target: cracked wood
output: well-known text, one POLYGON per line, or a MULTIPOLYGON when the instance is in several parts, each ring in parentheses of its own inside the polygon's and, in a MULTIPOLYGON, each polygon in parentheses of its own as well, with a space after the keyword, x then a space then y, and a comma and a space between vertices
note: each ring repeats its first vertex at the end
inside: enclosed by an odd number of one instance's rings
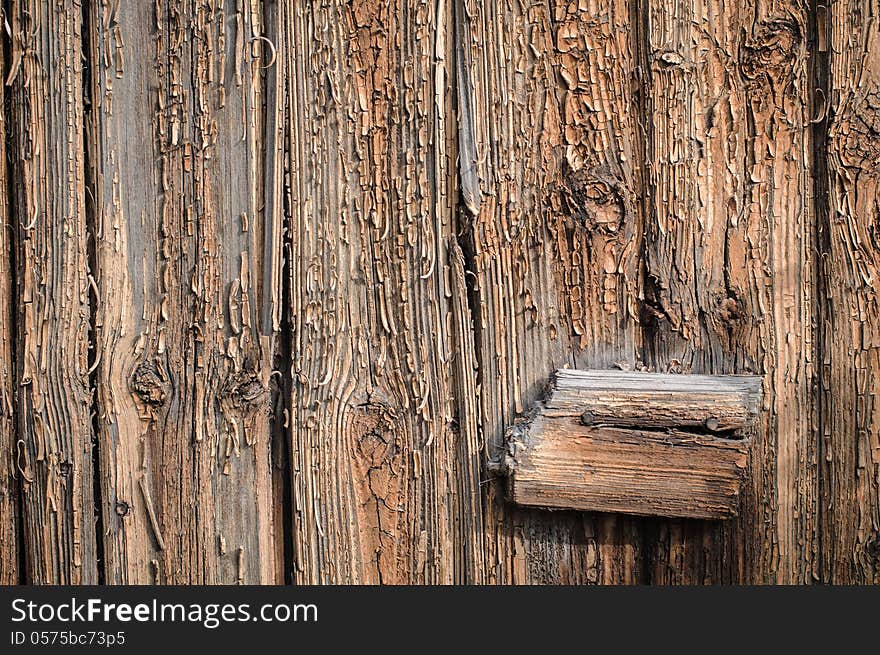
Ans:
POLYGON ((277 580, 269 420, 274 324, 262 326, 279 290, 264 273, 277 260, 281 245, 275 217, 264 222, 264 171, 273 169, 263 148, 263 71, 265 39, 260 2, 161 0, 155 3, 126 3, 92 0, 89 62, 91 69, 90 158, 95 207, 97 286, 101 296, 96 319, 100 482, 104 525, 105 578, 111 583, 270 583, 277 580))

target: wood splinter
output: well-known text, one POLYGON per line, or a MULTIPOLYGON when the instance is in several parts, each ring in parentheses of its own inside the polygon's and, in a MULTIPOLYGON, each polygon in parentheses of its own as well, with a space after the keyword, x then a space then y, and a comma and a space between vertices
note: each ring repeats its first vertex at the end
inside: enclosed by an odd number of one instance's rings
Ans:
POLYGON ((724 520, 738 514, 740 489, 747 474, 751 442, 761 402, 761 378, 753 376, 676 375, 617 371, 581 371, 564 369, 555 373, 547 399, 507 430, 504 459, 496 468, 508 475, 508 496, 515 504, 545 508, 626 513, 640 515, 724 520))

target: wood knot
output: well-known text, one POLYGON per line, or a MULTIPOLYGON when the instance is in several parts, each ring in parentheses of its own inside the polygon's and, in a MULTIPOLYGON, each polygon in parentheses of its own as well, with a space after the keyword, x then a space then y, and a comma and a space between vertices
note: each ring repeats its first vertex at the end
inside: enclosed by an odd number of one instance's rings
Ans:
POLYGON ((875 534, 864 543, 864 554, 871 560, 873 565, 877 565, 880 564, 880 534, 875 534))
POLYGON ((744 77, 751 82, 750 86, 754 89, 765 85, 776 84, 787 79, 791 74, 796 53, 802 41, 801 30, 795 22, 785 19, 777 19, 761 23, 755 34, 747 38, 741 50, 741 70, 744 77))
POLYGON ((660 63, 662 67, 669 68, 681 67, 684 63, 684 59, 682 55, 675 51, 670 50, 659 53, 656 57, 656 60, 660 63))
POLYGON ((744 315, 744 311, 741 303, 736 297, 730 296, 719 299, 717 303, 717 314, 720 321, 726 324, 734 324, 740 321, 744 315))
POLYGON ((221 404, 225 407, 230 407, 246 413, 258 409, 268 398, 268 391, 263 385, 259 375, 253 369, 243 369, 233 372, 228 375, 220 389, 219 396, 221 404))
POLYGON ((856 169, 872 177, 880 175, 880 90, 874 89, 854 100, 849 111, 842 115, 834 130, 837 142, 835 149, 842 165, 856 169))
POLYGON ((685 368, 680 360, 676 359, 671 359, 667 364, 666 368, 666 372, 670 374, 676 374, 676 375, 685 373, 685 368))
POLYGON ((62 461, 59 465, 59 473, 61 477, 68 477, 71 473, 73 469, 73 465, 68 461, 62 461))
POLYGON ((397 413, 389 406, 382 403, 369 402, 355 406, 349 416, 349 425, 357 455, 360 462, 369 469, 378 468, 394 460, 398 453, 398 441, 395 428, 398 421, 397 413))
POLYGON ((626 215, 625 188, 621 181, 609 175, 583 170, 571 171, 564 176, 564 184, 561 190, 561 197, 566 213, 577 226, 589 232, 610 235, 616 234, 622 227, 626 215))
POLYGON ((116 503, 115 507, 115 511, 117 515, 121 517, 125 517, 129 513, 130 509, 130 505, 126 502, 121 500, 116 503))
POLYGON ((129 384, 131 392, 147 407, 158 408, 166 402, 168 395, 168 377, 156 363, 148 361, 139 364, 132 373, 129 384))

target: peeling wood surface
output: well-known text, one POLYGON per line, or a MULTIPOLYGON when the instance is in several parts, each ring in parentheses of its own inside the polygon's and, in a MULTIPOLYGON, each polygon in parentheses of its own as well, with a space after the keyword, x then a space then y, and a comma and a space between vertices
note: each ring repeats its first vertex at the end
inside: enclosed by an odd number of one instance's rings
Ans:
MULTIPOLYGON (((547 3, 460 0, 457 4, 460 92, 468 96, 459 115, 462 138, 472 138, 474 143, 462 148, 460 163, 464 188, 479 184, 480 204, 471 201, 469 221, 473 253, 476 336, 481 369, 480 420, 488 458, 498 456, 505 427, 539 398, 552 371, 565 366, 599 368, 636 366, 641 329, 638 323, 638 281, 641 222, 637 199, 642 193, 637 169, 641 150, 633 75, 637 66, 635 34, 631 28, 634 5, 618 0, 612 2, 555 0, 547 3)), ((503 485, 495 481, 487 487, 489 580, 499 583, 645 582, 641 532, 631 518, 512 510, 503 501, 503 485)))
MULTIPOLYGON (((20 475, 16 469, 15 456, 18 440, 16 436, 14 405, 15 382, 13 365, 14 333, 12 328, 14 315, 13 275, 14 269, 11 257, 15 227, 11 222, 8 194, 4 193, 0 197, 0 585, 16 584, 19 580, 19 489, 20 475)), ((7 158, 7 125, 5 112, 0 112, 0 189, 9 189, 7 158)), ((0 86, 0 107, 5 107, 7 88, 0 86)), ((4 55, 0 54, 0 70, 5 69, 4 55)))
POLYGON ((645 106, 648 127, 645 261, 646 365, 658 371, 697 373, 753 373, 765 376, 763 424, 752 453, 752 489, 745 495, 741 521, 731 525, 675 523, 660 526, 652 557, 652 580, 675 583, 751 581, 802 583, 814 580, 817 565, 818 497, 813 315, 815 311, 815 212, 812 189, 810 131, 812 86, 808 74, 808 13, 797 3, 700 2, 688 3, 651 2, 645 19, 642 58, 650 77, 645 106))
POLYGON ((877 299, 878 248, 877 228, 880 217, 880 20, 879 3, 847 1, 830 4, 826 28, 831 38, 826 44, 830 70, 828 95, 830 123, 828 127, 826 187, 829 199, 826 230, 828 245, 821 265, 828 294, 822 314, 823 320, 821 469, 822 473, 822 578, 830 583, 880 583, 880 408, 876 399, 880 386, 880 318, 877 299))
POLYGON ((452 16, 447 5, 405 0, 356 2, 290 3, 282 18, 288 124, 286 192, 291 236, 289 316, 293 389, 287 408, 290 417, 294 580, 306 583, 424 583, 483 582, 485 573, 479 481, 480 452, 477 438, 473 359, 462 253, 456 241, 456 147, 450 83, 452 16))
POLYGON ((155 4, 100 2, 91 4, 91 160, 95 199, 97 289, 100 294, 96 329, 100 484, 103 499, 105 575, 109 583, 267 583, 275 581, 273 501, 269 425, 273 326, 261 326, 263 302, 270 307, 278 288, 263 288, 265 261, 281 250, 280 231, 264 233, 263 158, 262 8, 257 3, 169 2, 155 4), (264 236, 274 245, 265 251, 264 236))
POLYGON ((96 583, 98 571, 93 490, 92 427, 90 418, 89 351, 90 307, 95 298, 90 285, 87 248, 82 69, 82 14, 79 8, 65 3, 37 0, 11 3, 12 62, 7 80, 11 98, 11 146, 14 150, 15 174, 12 185, 16 242, 16 408, 17 430, 16 459, 21 490, 25 576, 35 583, 67 584, 96 583))
POLYGON ((7 189, 0 218, 0 581, 79 582, 566 583, 877 582, 880 566, 875 269, 880 51, 877 0, 841 0, 828 6, 787 0, 552 0, 548 2, 372 0, 159 0, 151 2, 13 0, 6 3, 2 103, 7 189), (764 392, 737 519, 721 521, 647 519, 620 514, 511 507, 494 472, 506 430, 542 397, 553 370, 759 375, 764 392))

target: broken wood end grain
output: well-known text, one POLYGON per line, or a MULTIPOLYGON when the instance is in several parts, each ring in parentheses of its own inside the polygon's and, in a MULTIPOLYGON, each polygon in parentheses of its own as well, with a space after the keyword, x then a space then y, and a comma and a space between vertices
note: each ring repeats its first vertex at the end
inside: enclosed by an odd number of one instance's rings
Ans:
POLYGON ((686 518, 725 519, 738 514, 740 489, 747 474, 752 435, 761 403, 761 378, 749 376, 672 375, 617 371, 587 371, 559 370, 554 377, 548 397, 507 431, 505 460, 497 467, 508 474, 508 495, 513 503, 526 506, 686 518))

